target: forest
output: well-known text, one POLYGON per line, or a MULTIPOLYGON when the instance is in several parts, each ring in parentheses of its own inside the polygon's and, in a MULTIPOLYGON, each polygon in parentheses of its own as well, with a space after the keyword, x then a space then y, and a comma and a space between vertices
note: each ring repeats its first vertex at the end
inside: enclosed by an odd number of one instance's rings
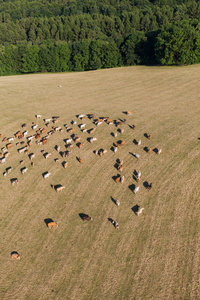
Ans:
POLYGON ((200 0, 97 0, 0 0, 0 75, 9 75, 44 72, 84 71, 123 66, 142 65, 184 65, 200 63, 200 0))

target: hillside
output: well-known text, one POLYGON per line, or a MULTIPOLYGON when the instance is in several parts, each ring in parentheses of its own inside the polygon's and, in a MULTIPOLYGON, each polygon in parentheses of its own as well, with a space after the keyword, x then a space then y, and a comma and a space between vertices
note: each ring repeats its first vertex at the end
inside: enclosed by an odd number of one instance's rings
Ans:
POLYGON ((38 122, 38 127, 45 127, 44 119, 59 115, 60 121, 56 124, 50 124, 46 131, 52 130, 52 126, 61 126, 64 130, 55 132, 45 145, 37 145, 34 140, 28 153, 35 153, 33 168, 27 154, 18 154, 16 143, 22 141, 26 142, 26 138, 15 139, 4 164, 0 165, 1 172, 0 189, 1 234, 2 238, 0 254, 0 299, 6 299, 164 299, 199 299, 199 261, 200 255, 199 222, 199 149, 200 145, 199 120, 200 108, 199 65, 184 67, 132 67, 93 71, 84 73, 50 74, 2 77, 0 87, 2 109, 0 121, 1 148, 5 147, 3 137, 12 137, 18 130, 22 130, 21 125, 27 123, 28 136, 35 132, 31 127, 33 122, 38 122), (65 123, 71 126, 84 144, 80 150, 73 141, 72 152, 69 157, 63 159, 54 147, 60 144, 62 152, 66 150, 64 140, 72 135, 64 128, 65 123), (112 120, 127 119, 118 127, 104 123, 97 127, 89 117, 82 121, 75 116, 80 114, 96 114, 97 118, 109 116, 112 120), (117 159, 124 159, 124 168, 121 174, 125 177, 124 184, 116 183, 113 179, 119 172, 116 168, 117 159), (95 133, 82 132, 77 125, 85 122, 87 130, 96 127, 95 133), (58 228, 48 228, 44 221, 49 217, 58 224, 58 228), (125 145, 119 147, 115 154, 111 148, 120 139, 125 141, 125 145), (58 193, 50 186, 60 184, 66 187, 62 192, 58 193), (89 222, 81 220, 80 213, 86 213, 94 219, 89 222), (162 149, 160 156, 154 151, 147 153, 144 147, 162 149), (11 258, 11 251, 16 251, 22 256, 19 261, 11 258), (134 212, 136 204, 145 209, 138 217, 134 212), (141 170, 141 182, 136 182, 133 172, 141 170), (108 151, 101 157, 92 152, 102 148, 108 151), (42 156, 41 149, 52 154, 47 160, 42 156), (116 220, 119 224, 119 230, 115 229, 110 219, 116 220), (18 178, 19 184, 11 185, 10 178, 18 178), (23 176, 19 170, 24 166, 29 170, 23 176), (91 136, 98 138, 92 144, 86 140, 91 136), (151 191, 146 190, 146 182, 153 183, 151 191), (3 172, 11 166, 13 170, 4 177, 3 172), (43 179, 42 174, 47 171, 51 173, 49 178, 43 179), (63 160, 69 161, 66 170, 62 165, 63 160), (133 193, 134 186, 140 186, 138 193, 133 193), (77 161, 76 157, 82 157, 82 165, 77 161), (137 153, 141 156, 137 160, 132 153, 137 153), (116 205, 113 200, 120 200, 120 207, 116 205), (145 138, 148 133, 152 133, 152 139, 145 138), (42 114, 41 120, 34 117, 38 114, 42 114), (77 120, 76 126, 69 123, 73 120, 77 120), (136 145, 135 141, 141 140, 141 146, 136 145), (117 129, 124 129, 124 133, 120 134, 117 129), (111 134, 112 132, 118 134, 116 139, 111 134), (126 116, 125 111, 134 111, 126 116), (24 160, 24 164, 20 165, 20 160, 24 160), (134 124, 135 130, 129 127, 134 124))

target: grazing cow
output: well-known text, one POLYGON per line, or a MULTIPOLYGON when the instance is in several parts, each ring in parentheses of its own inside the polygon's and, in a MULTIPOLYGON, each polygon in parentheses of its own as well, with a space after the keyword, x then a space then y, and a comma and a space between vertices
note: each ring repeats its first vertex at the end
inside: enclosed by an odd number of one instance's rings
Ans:
POLYGON ((20 170, 22 175, 26 173, 28 169, 29 168, 23 167, 25 168, 21 168, 21 170, 20 170))
POLYGON ((35 159, 35 155, 36 154, 33 153, 29 154, 29 158, 31 161, 34 157, 35 159))
POLYGON ((9 142, 14 141, 14 137, 11 137, 7 138, 7 141, 9 142))
POLYGON ((43 178, 45 179, 49 177, 51 174, 50 172, 47 172, 43 174, 43 178))
POLYGON ((32 142, 32 140, 29 140, 27 143, 29 147, 31 146, 32 142))
POLYGON ((3 176, 6 177, 7 173, 5 172, 3 172, 3 176))
POLYGON ((14 145, 12 143, 8 143, 7 145, 6 143, 6 148, 8 149, 12 147, 14 145))
POLYGON ((117 166, 117 170, 121 172, 123 171, 123 166, 124 165, 120 164, 117 166))
POLYGON ((0 159, 0 164, 2 164, 6 162, 6 161, 5 157, 4 157, 0 159))
POLYGON ((143 208, 139 209, 136 213, 138 217, 142 212, 144 209, 145 208, 143 208))
POLYGON ((6 173, 8 174, 12 171, 12 167, 8 167, 7 169, 6 167, 6 173))
POLYGON ((151 190, 152 186, 152 183, 150 183, 149 185, 148 183, 147 189, 148 191, 151 190))
POLYGON ((59 153, 60 149, 60 146, 56 145, 55 147, 56 151, 58 151, 59 153))
POLYGON ((119 129, 120 133, 123 134, 124 133, 124 129, 119 129))
POLYGON ((51 121, 51 118, 45 118, 47 119, 43 119, 45 123, 46 123, 51 121))
POLYGON ((52 154, 47 152, 43 154, 44 158, 46 159, 50 157, 50 156, 52 154))
POLYGON ((79 148, 83 147, 84 143, 77 143, 77 145, 79 148))
POLYGON ((140 180, 141 175, 141 171, 140 170, 137 174, 137 182, 141 181, 140 180))
POLYGON ((112 221, 113 224, 116 229, 119 229, 119 225, 117 221, 112 221))
POLYGON ((72 132, 75 131, 75 128, 71 128, 67 130, 70 134, 72 132))
POLYGON ((7 150, 7 149, 8 148, 4 147, 0 149, 3 151, 1 152, 5 153, 7 150))
POLYGON ((150 148, 152 147, 148 148, 147 152, 149 155, 152 151, 152 148, 150 148))
POLYGON ((72 120, 71 123, 72 125, 76 125, 77 123, 77 121, 72 120))
POLYGON ((58 224, 57 223, 53 221, 54 222, 50 222, 47 224, 48 228, 57 227, 58 227, 58 224))
POLYGON ((10 180, 12 185, 16 184, 14 183, 18 184, 19 182, 20 181, 16 178, 13 178, 10 180))
POLYGON ((59 119, 55 119, 52 121, 54 124, 59 122, 59 119))
POLYGON ((83 123, 79 125, 80 130, 81 129, 84 129, 86 125, 87 124, 83 124, 83 123))
POLYGON ((134 190, 133 191, 135 195, 139 190, 140 187, 138 186, 137 188, 136 186, 134 190))
POLYGON ((27 137, 28 131, 24 131, 22 134, 25 138, 26 135, 27 137))
POLYGON ((20 255, 16 252, 12 252, 11 254, 11 258, 15 259, 20 260, 20 255))
POLYGON ((10 154, 10 152, 5 152, 4 154, 4 158, 7 158, 10 154))
POLYGON ((157 153, 159 156, 161 154, 162 150, 162 148, 160 148, 157 153))
POLYGON ((80 163, 82 163, 82 160, 79 156, 77 159, 79 162, 80 163))
POLYGON ((115 147, 113 151, 115 154, 118 150, 118 147, 115 147))
POLYGON ((118 207, 120 204, 119 200, 115 200, 115 203, 118 207))
POLYGON ((15 137, 17 137, 23 134, 21 133, 23 132, 19 131, 15 133, 15 137))
POLYGON ((40 138, 41 134, 39 133, 38 132, 35 136, 36 139, 40 138))
POLYGON ((122 176, 121 178, 121 182, 123 185, 124 181, 124 176, 122 176))
POLYGON ((21 159, 20 164, 23 164, 25 162, 22 160, 21 159))
POLYGON ((151 132, 148 136, 148 139, 151 139, 152 138, 152 134, 151 132))
POLYGON ((25 147, 18 149, 18 153, 21 154, 19 153, 24 153, 27 149, 28 151, 28 146, 25 146, 25 147))
POLYGON ((83 214, 82 219, 84 221, 86 221, 84 220, 89 221, 94 219, 92 218, 88 215, 84 215, 83 214))
POLYGON ((77 115, 77 118, 81 119, 86 115, 83 114, 79 114, 81 115, 77 115))
POLYGON ((97 129, 95 128, 93 128, 89 130, 88 131, 89 134, 95 133, 93 132, 97 129))
POLYGON ((41 115, 35 115, 36 118, 41 118, 43 116, 41 115))
POLYGON ((141 145, 141 138, 137 143, 138 146, 141 145))
POLYGON ((136 153, 133 153, 134 156, 138 159, 139 159, 140 155, 136 153))
POLYGON ((60 192, 66 187, 61 185, 56 186, 52 185, 52 188, 55 189, 56 192, 60 192))
POLYGON ((39 126, 36 124, 32 126, 33 131, 34 130, 39 126))
POLYGON ((42 142, 43 145, 47 143, 47 139, 43 139, 42 142))
POLYGON ((79 142, 81 139, 80 137, 75 137, 74 140, 75 143, 79 142))
POLYGON ((65 140, 66 144, 70 144, 72 140, 73 139, 69 139, 69 138, 65 140))
POLYGON ((129 115, 133 113, 133 111, 127 111, 126 114, 129 115))
POLYGON ((64 161, 62 164, 64 168, 67 168, 68 162, 64 161))
POLYGON ((117 176, 115 179, 116 183, 121 181, 121 176, 117 176))
POLYGON ((2 142, 6 142, 7 140, 7 138, 5 136, 2 141, 2 142))

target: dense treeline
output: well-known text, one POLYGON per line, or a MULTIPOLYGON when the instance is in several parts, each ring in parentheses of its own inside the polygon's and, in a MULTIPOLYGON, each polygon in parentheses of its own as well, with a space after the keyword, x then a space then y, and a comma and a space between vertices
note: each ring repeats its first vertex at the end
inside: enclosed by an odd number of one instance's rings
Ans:
POLYGON ((0 75, 17 74, 35 72, 48 72, 77 71, 140 64, 179 65, 196 63, 200 62, 200 1, 177 0, 78 0, 0 0, 0 75))

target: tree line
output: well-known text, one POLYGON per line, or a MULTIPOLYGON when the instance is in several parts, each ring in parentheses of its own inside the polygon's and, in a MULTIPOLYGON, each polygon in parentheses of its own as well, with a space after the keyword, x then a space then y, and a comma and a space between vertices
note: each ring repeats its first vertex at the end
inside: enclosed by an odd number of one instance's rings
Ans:
POLYGON ((191 64, 200 62, 200 1, 160 0, 151 1, 145 0, 84 0, 47 0, 26 0, 6 1, 0 0, 0 75, 20 74, 38 72, 49 72, 80 71, 142 64, 155 65, 176 65, 191 64))

